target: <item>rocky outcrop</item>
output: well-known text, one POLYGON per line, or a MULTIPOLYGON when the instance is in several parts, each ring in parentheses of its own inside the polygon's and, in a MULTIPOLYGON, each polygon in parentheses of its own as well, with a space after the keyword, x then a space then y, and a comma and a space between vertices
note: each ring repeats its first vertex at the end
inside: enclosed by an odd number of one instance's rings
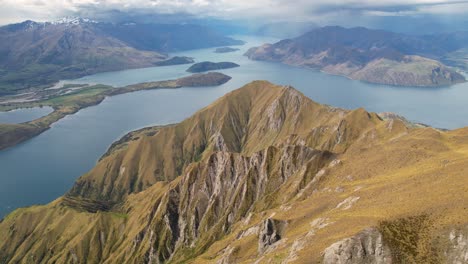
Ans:
POLYGON ((445 253, 447 263, 458 264, 468 263, 468 226, 463 229, 457 229, 451 230, 448 235, 449 245, 445 253))
POLYGON ((389 247, 384 244, 382 235, 376 228, 369 228, 350 238, 347 238, 333 244, 324 251, 323 262, 325 264, 391 264, 392 262, 391 253, 389 247))
MULTIPOLYGON (((379 264, 402 263, 443 263, 450 263, 457 264, 468 263, 468 241, 467 228, 453 229, 448 232, 444 232, 443 236, 427 236, 422 229, 408 237, 403 236, 399 238, 403 240, 410 239, 416 239, 410 244, 405 246, 413 247, 413 251, 400 246, 389 245, 382 233, 376 228, 369 228, 364 230, 352 237, 344 239, 333 244, 326 249, 323 254, 323 264, 352 264, 356 263, 379 264), (428 250, 428 257, 421 257, 425 248, 428 250), (443 256, 438 256, 439 253, 435 245, 443 252, 443 256), (421 246, 425 243, 429 243, 432 247, 421 246), (414 254, 413 258, 407 256, 410 254, 414 254)), ((411 226, 400 226, 395 232, 400 235, 408 231, 411 226)), ((396 220, 399 221, 411 221, 416 218, 405 220, 396 220)))
POLYGON ((336 206, 336 209, 347 210, 348 210, 361 198, 359 197, 352 196, 347 198, 341 202, 336 206))
MULTIPOLYGON (((188 168, 181 179, 165 193, 150 205, 150 211, 140 224, 143 227, 132 240, 132 247, 126 251, 124 260, 128 261, 138 256, 143 256, 148 263, 163 262, 173 258, 180 259, 178 252, 183 252, 183 248, 192 248, 195 254, 200 252, 225 234, 229 233, 233 225, 249 213, 270 208, 278 203, 270 194, 279 191, 286 182, 295 181, 303 181, 305 185, 318 170, 329 162, 329 154, 313 150, 306 147, 285 146, 281 149, 271 147, 263 151, 256 153, 249 157, 221 151, 213 154, 204 162, 188 168)), ((263 252, 280 239, 283 233, 286 223, 280 220, 268 219, 261 226, 259 234, 259 252, 263 252)), ((132 212, 134 208, 128 207, 127 211, 132 212)))
POLYGON ((258 250, 259 254, 261 254, 265 252, 269 247, 281 239, 283 235, 284 230, 286 226, 286 222, 269 218, 262 223, 262 225, 261 229, 259 233, 258 250))

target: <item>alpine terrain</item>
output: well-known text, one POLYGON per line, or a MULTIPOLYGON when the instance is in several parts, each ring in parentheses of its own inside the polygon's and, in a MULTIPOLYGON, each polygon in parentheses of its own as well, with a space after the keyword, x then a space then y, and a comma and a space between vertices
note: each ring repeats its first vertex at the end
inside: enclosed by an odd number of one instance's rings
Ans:
POLYGON ((370 113, 363 109, 347 110, 315 103, 293 88, 275 85, 265 81, 256 81, 226 95, 179 124, 147 128, 132 132, 113 144, 93 169, 78 179, 70 192, 49 204, 19 209, 6 216, 0 223, 0 263, 468 263, 468 182, 466 178, 468 163, 468 128, 444 131, 411 123, 397 115, 370 113))

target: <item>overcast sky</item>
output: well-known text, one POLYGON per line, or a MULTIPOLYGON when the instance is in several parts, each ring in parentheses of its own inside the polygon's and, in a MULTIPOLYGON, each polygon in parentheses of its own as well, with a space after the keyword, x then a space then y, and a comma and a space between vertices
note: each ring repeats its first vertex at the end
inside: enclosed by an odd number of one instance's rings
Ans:
POLYGON ((468 15, 468 1, 452 0, 359 0, 124 0, 0 0, 0 24, 4 24, 26 20, 49 21, 65 16, 80 15, 91 16, 104 14, 117 11, 131 13, 162 14, 185 13, 192 14, 196 16, 232 19, 261 19, 266 21, 281 20, 309 21, 322 21, 339 16, 406 16, 431 15, 441 15, 448 14, 458 16, 468 15))

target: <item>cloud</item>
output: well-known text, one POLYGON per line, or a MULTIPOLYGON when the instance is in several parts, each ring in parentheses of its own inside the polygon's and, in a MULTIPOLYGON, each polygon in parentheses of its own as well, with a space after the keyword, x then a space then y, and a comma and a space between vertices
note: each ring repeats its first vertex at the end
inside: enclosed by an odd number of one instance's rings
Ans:
POLYGON ((107 14, 127 13, 148 14, 177 14, 181 13, 194 16, 221 18, 283 20, 326 20, 332 17, 347 15, 388 16, 404 16, 424 14, 466 14, 468 9, 468 1, 456 0, 378 0, 298 0, 294 1, 288 0, 0 0, 0 24, 28 19, 32 19, 41 21, 53 19, 68 15, 80 15, 99 16, 103 17, 107 14))

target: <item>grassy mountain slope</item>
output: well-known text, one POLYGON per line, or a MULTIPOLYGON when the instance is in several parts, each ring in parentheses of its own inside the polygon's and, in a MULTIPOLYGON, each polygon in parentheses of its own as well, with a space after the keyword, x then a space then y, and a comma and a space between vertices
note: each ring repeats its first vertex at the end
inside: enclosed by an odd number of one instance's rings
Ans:
MULTIPOLYGON (((207 152, 219 150, 234 152, 244 152, 249 154, 286 140, 300 140, 295 134, 315 134, 310 140, 310 147, 338 151, 347 147, 348 142, 336 142, 338 133, 345 133, 342 137, 358 138, 358 132, 347 129, 348 123, 341 117, 349 114, 345 111, 321 106, 307 99, 293 89, 287 93, 282 90, 256 89, 240 89, 226 98, 221 99, 179 124, 160 131, 152 137, 144 138, 129 145, 126 151, 119 152, 103 160, 92 171, 80 178, 72 189, 70 195, 91 199, 111 201, 118 202, 129 193, 141 191, 158 181, 170 181, 180 175, 186 166, 202 157, 207 152), (319 133, 324 130, 330 130, 330 133, 319 133), (105 174, 109 177, 100 177, 105 174)), ((364 118, 361 128, 355 127, 357 131, 366 128, 366 122, 372 122, 379 119, 376 115, 368 115, 363 111, 348 113, 364 118)), ((262 82, 255 82, 250 87, 269 86, 269 84, 262 82)))
POLYGON ((390 263, 440 263, 463 259, 466 249, 468 184, 465 177, 468 158, 468 133, 466 129, 444 132, 429 128, 408 127, 398 118, 385 120, 362 109, 350 111, 319 105, 292 88, 276 86, 266 82, 255 82, 232 92, 177 125, 149 128, 131 133, 113 146, 92 171, 80 178, 68 194, 47 205, 15 210, 0 223, 0 236, 6 239, 0 241, 0 261, 7 263, 49 262, 64 263, 254 263, 372 263, 377 259, 390 263))
POLYGON ((117 70, 128 68, 147 67, 167 58, 166 55, 154 52, 140 51, 115 38, 109 37, 95 28, 94 24, 85 23, 77 25, 59 24, 55 25, 34 23, 30 21, 18 28, 4 27, 0 28, 0 67, 5 71, 0 76, 2 91, 6 93, 35 86, 52 83, 60 79, 80 76, 99 72, 117 70))

